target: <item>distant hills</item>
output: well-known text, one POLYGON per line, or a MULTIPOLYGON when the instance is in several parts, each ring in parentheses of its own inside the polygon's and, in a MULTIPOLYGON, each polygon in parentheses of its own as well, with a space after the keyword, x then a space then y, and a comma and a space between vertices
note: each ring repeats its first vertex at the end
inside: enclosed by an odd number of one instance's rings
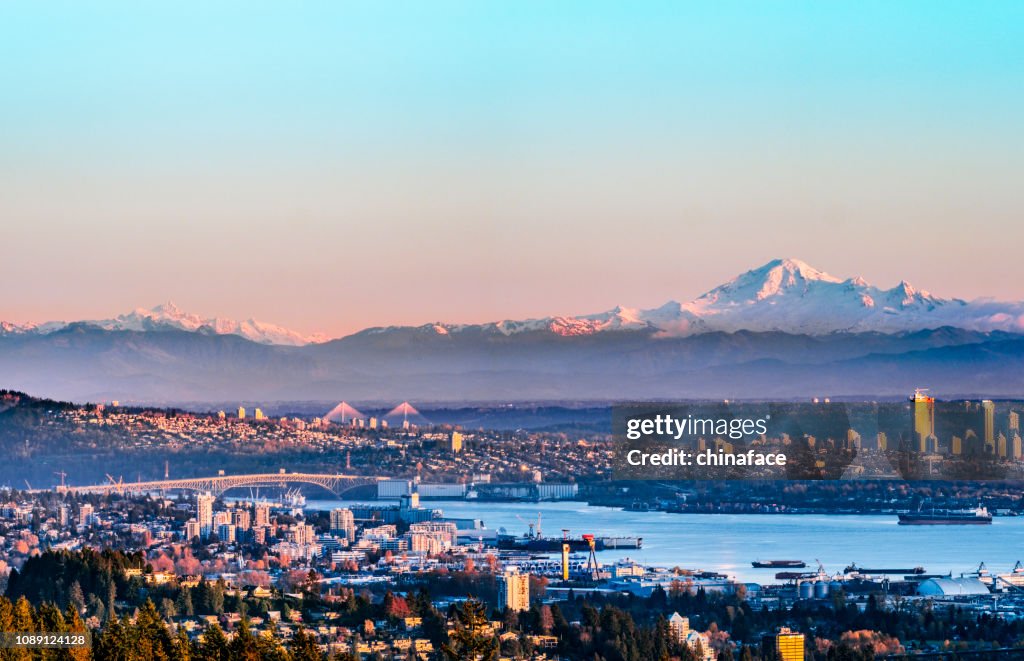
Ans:
POLYGON ((891 289, 878 289, 858 278, 840 280, 797 260, 776 260, 748 272, 686 304, 673 303, 646 310, 619 307, 601 314, 467 325, 435 323, 422 326, 371 328, 337 340, 311 338, 268 323, 202 319, 166 305, 105 320, 23 326, 0 323, 0 386, 63 399, 161 402, 253 400, 444 401, 604 400, 658 398, 783 398, 854 395, 882 397, 904 395, 916 386, 927 386, 940 395, 1024 396, 1024 306, 1020 303, 942 299, 903 283, 891 289))

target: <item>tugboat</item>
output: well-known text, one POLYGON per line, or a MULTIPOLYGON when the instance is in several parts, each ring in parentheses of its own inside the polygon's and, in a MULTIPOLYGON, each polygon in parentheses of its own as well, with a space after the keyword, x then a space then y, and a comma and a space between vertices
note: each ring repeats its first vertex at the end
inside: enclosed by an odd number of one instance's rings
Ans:
POLYGON ((942 510, 920 511, 912 513, 899 513, 898 525, 988 525, 992 523, 992 516, 985 507, 979 507, 973 510, 942 510))

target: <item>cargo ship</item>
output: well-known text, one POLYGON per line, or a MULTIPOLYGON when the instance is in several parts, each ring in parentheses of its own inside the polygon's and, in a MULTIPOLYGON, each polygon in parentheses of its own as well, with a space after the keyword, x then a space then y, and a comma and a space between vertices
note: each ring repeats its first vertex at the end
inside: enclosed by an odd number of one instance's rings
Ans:
MULTIPOLYGON (((497 538, 497 547, 501 550, 511 550, 544 553, 550 553, 561 552, 563 544, 568 544, 571 552, 590 552, 590 540, 580 537, 552 537, 503 535, 499 534, 497 538)), ((600 551, 614 549, 642 549, 642 538, 617 536, 613 537, 606 537, 594 536, 594 551, 600 551)))
POLYGON ((864 575, 893 574, 916 575, 923 575, 926 571, 923 567, 919 566, 911 568, 868 568, 858 567, 855 563, 845 567, 844 572, 848 574, 852 573, 856 573, 864 575))
POLYGON ((753 568, 780 568, 793 569, 804 568, 808 565, 803 561, 797 560, 774 560, 762 561, 758 560, 752 562, 753 568))
POLYGON ((985 507, 980 507, 973 510, 941 510, 921 511, 910 513, 899 513, 898 525, 987 525, 992 523, 992 516, 985 507))

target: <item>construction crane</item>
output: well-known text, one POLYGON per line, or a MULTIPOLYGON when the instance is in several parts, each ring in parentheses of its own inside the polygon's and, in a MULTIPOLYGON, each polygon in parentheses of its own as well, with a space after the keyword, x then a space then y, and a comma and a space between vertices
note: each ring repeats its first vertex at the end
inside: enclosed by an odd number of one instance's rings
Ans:
POLYGON ((67 473, 63 471, 54 471, 54 475, 58 475, 60 478, 60 487, 63 489, 65 486, 65 480, 67 473))
POLYGON ((590 574, 592 581, 597 582, 600 578, 600 574, 596 554, 596 542, 593 534, 585 534, 581 536, 587 543, 589 547, 589 555, 586 567, 590 574))
POLYGON ((516 518, 528 526, 528 538, 537 539, 541 538, 541 513, 538 512, 536 523, 528 522, 521 515, 516 514, 516 518))
POLYGON ((123 475, 117 481, 107 472, 106 476, 110 483, 117 488, 118 492, 121 492, 123 489, 123 475))

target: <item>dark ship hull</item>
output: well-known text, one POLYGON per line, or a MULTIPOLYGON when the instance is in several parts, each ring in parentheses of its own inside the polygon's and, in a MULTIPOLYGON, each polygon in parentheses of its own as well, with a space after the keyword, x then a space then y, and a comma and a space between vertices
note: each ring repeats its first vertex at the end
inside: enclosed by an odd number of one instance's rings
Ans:
POLYGON ((767 561, 753 561, 751 565, 755 568, 786 568, 790 569, 803 568, 807 566, 805 562, 797 560, 771 560, 767 561))
POLYGON ((992 516, 985 510, 965 512, 952 511, 942 512, 922 512, 899 514, 899 525, 987 525, 992 523, 992 516))

